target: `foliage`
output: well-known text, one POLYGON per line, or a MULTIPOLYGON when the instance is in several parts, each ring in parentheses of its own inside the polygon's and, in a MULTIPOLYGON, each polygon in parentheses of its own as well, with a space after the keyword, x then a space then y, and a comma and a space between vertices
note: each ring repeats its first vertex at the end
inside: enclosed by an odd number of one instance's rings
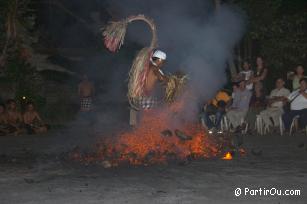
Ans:
POLYGON ((265 1, 253 0, 238 0, 234 2, 242 7, 247 13, 249 20, 249 26, 247 36, 253 40, 259 47, 259 52, 256 53, 264 56, 270 69, 271 76, 277 76, 284 73, 289 70, 294 68, 298 64, 302 64, 306 63, 307 37, 307 2, 303 0, 269 0, 265 1))
POLYGON ((10 60, 7 65, 6 74, 6 78, 10 80, 12 82, 14 82, 16 91, 15 95, 15 99, 21 103, 23 106, 25 102, 31 101, 35 103, 38 109, 41 109, 45 104, 45 98, 40 95, 41 91, 41 86, 42 82, 40 77, 34 68, 29 64, 24 61, 17 58, 14 59, 16 60, 10 60))

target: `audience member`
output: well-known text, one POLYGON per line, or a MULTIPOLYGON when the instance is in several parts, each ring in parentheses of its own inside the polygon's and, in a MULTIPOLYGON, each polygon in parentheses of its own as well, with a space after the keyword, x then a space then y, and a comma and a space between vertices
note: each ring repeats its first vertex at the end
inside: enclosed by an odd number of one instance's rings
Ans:
POLYGON ((285 112, 282 116, 286 131, 287 130, 289 130, 293 119, 296 116, 300 116, 299 120, 300 124, 301 127, 305 127, 307 124, 307 79, 303 77, 300 81, 300 87, 299 89, 294 91, 290 94, 288 98, 288 102, 290 103, 290 110, 285 112))
POLYGON ((268 102, 268 106, 267 109, 261 112, 260 115, 264 122, 265 127, 275 127, 279 126, 279 119, 280 117, 283 113, 283 108, 284 104, 287 100, 288 95, 289 97, 290 91, 284 87, 285 83, 285 82, 282 78, 278 78, 276 81, 276 87, 275 89, 271 91, 268 102))
POLYGON ((234 85, 233 102, 229 110, 228 109, 226 114, 228 119, 229 119, 230 123, 234 129, 238 129, 242 128, 241 125, 241 120, 245 118, 246 115, 249 108, 249 105, 252 93, 248 90, 246 88, 245 81, 241 81, 239 84, 239 88, 237 84, 234 85))
POLYGON ((256 62, 256 71, 254 76, 252 80, 253 83, 256 84, 262 84, 262 85, 264 89, 265 92, 266 90, 265 83, 264 83, 267 77, 268 71, 268 69, 266 67, 262 57, 257 57, 256 62))
POLYGON ((8 128, 7 119, 6 115, 5 108, 4 104, 0 104, 0 136, 3 136, 9 133, 8 128))
POLYGON ((304 73, 304 67, 301 65, 297 66, 297 67, 295 71, 295 75, 293 76, 292 85, 292 89, 293 91, 299 89, 300 87, 300 80, 303 78, 305 78, 304 73))
POLYGON ((231 98, 226 91, 222 90, 218 91, 215 97, 211 100, 204 106, 204 110, 201 116, 201 119, 204 124, 208 129, 210 134, 211 133, 215 131, 213 130, 218 130, 219 133, 220 129, 220 125, 222 118, 225 113, 225 110, 228 105, 231 101, 231 98), (212 121, 210 117, 212 115, 216 116, 215 117, 215 121, 212 121))
POLYGON ((26 110, 23 116, 23 118, 28 135, 29 134, 43 133, 47 131, 47 127, 43 122, 39 114, 35 109, 33 103, 29 102, 28 104, 27 102, 26 110))
POLYGON ((265 109, 266 103, 266 98, 263 91, 262 84, 256 84, 250 101, 249 108, 246 118, 246 120, 249 125, 249 129, 251 130, 255 129, 254 125, 256 120, 256 116, 262 111, 265 109))
POLYGON ((253 79, 254 73, 251 69, 251 66, 249 62, 248 61, 244 61, 243 64, 243 69, 239 74, 240 81, 243 80, 247 81, 246 82, 246 88, 251 91, 252 91, 253 87, 253 82, 251 81, 252 77, 253 79))
POLYGON ((17 135, 23 132, 23 121, 21 113, 17 110, 17 106, 15 100, 10 99, 10 100, 7 101, 7 110, 6 115, 9 131, 9 132, 15 134, 13 135, 17 135))

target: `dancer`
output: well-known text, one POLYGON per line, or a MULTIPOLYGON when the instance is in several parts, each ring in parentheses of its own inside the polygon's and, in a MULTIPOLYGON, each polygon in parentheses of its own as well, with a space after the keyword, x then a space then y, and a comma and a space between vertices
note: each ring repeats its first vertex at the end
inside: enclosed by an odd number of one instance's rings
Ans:
POLYGON ((131 16, 121 21, 115 22, 111 22, 107 27, 103 29, 103 34, 105 46, 112 52, 116 52, 121 46, 123 44, 126 31, 128 24, 134 21, 140 20, 145 22, 150 26, 152 33, 152 38, 150 46, 146 47, 139 51, 133 62, 129 75, 128 92, 128 98, 131 106, 130 117, 130 125, 135 126, 137 123, 137 111, 148 110, 157 107, 160 102, 157 99, 154 93, 156 89, 158 80, 165 86, 165 102, 169 103, 173 102, 178 95, 187 79, 186 75, 170 75, 168 76, 163 73, 162 68, 166 59, 166 54, 162 51, 157 49, 157 40, 156 27, 153 21, 143 15, 139 15, 137 16, 131 16))

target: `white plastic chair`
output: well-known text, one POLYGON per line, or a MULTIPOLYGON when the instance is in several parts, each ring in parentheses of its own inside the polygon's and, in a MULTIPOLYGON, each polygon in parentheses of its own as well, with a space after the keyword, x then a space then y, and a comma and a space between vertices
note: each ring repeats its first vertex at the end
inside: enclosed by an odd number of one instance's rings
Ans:
POLYGON ((264 135, 264 125, 262 117, 259 115, 256 116, 256 120, 255 124, 256 123, 255 125, 257 133, 261 135, 264 135))
MULTIPOLYGON (((221 122, 221 127, 222 131, 229 131, 230 129, 230 125, 231 125, 229 120, 228 119, 226 115, 224 115, 221 122)), ((248 125, 249 125, 245 120, 243 117, 241 120, 241 126, 244 123, 246 123, 246 126, 244 130, 242 130, 242 134, 246 134, 248 129, 248 125)))
POLYGON ((291 123, 289 135, 291 136, 293 132, 294 128, 297 132, 298 128, 298 121, 300 117, 298 116, 300 115, 298 115, 294 117, 291 123))
POLYGON ((221 121, 221 130, 224 131, 229 131, 229 122, 226 116, 227 115, 224 115, 221 121))
POLYGON ((280 131, 280 135, 283 136, 284 130, 284 126, 282 118, 282 116, 279 117, 279 121, 280 125, 279 123, 280 131))
MULTIPOLYGON (((295 128, 297 132, 298 128, 298 125, 299 115, 298 115, 294 117, 292 121, 290 126, 290 130, 289 135, 291 136, 295 128)), ((284 131, 285 127, 284 129, 284 124, 282 118, 282 117, 279 118, 280 122, 280 134, 283 135, 284 131)), ((305 127, 305 133, 307 137, 307 124, 305 127)))

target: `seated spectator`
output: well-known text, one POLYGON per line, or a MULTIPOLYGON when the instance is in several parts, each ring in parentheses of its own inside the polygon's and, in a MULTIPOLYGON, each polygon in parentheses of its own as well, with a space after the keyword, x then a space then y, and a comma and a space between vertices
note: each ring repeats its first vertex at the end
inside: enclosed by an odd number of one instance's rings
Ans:
POLYGON ((7 119, 5 111, 5 107, 4 104, 0 104, 0 136, 3 136, 9 133, 8 128, 7 119))
POLYGON ((304 128, 307 124, 307 79, 303 77, 300 81, 300 88, 297 90, 292 92, 288 97, 288 101, 290 104, 290 110, 286 111, 285 112, 282 116, 286 131, 287 130, 289 130, 293 119, 296 115, 300 117, 299 122, 300 122, 300 126, 304 128))
POLYGON ((27 102, 26 110, 23 116, 23 118, 28 135, 29 134, 43 133, 47 131, 47 127, 43 122, 37 111, 35 109, 33 103, 29 102, 28 104, 27 102))
POLYGON ((221 131, 220 130, 220 125, 222 118, 222 117, 225 113, 225 110, 231 100, 231 98, 228 94, 228 93, 222 90, 217 92, 216 96, 205 105, 204 110, 201 116, 202 123, 203 122, 204 122, 209 131, 209 133, 211 133, 215 130, 221 131), (212 115, 216 116, 215 117, 215 122, 212 121, 210 117, 212 115))
POLYGON ((266 105, 266 98, 261 84, 257 84, 255 87, 250 101, 249 108, 246 118, 247 123, 249 124, 249 128, 250 130, 254 130, 255 129, 254 124, 255 126, 256 117, 259 113, 265 109, 266 105))
POLYGON ((251 66, 249 62, 248 61, 244 61, 243 64, 243 70, 239 73, 238 77, 240 82, 241 81, 244 80, 246 81, 246 88, 251 91, 252 91, 253 87, 253 82, 251 81, 252 77, 253 79, 254 73, 251 69, 251 66))
POLYGON ((301 65, 297 66, 297 67, 295 71, 295 75, 293 76, 292 83, 292 89, 293 91, 299 89, 300 87, 300 80, 303 78, 305 78, 304 73, 304 67, 301 65))
POLYGON ((8 126, 9 132, 15 134, 13 135, 17 135, 23 132, 23 121, 21 113, 17 110, 17 106, 15 101, 11 99, 7 101, 7 110, 6 115, 8 126))
POLYGON ((230 122, 230 123, 235 130, 239 130, 244 127, 241 127, 241 120, 244 119, 248 111, 250 102, 251 96, 252 93, 248 90, 246 88, 245 81, 241 81, 238 87, 238 85, 234 85, 233 102, 229 110, 228 109, 226 115, 230 122))
POLYGON ((265 127, 275 127, 279 126, 279 119, 280 117, 283 113, 283 106, 287 99, 290 93, 290 91, 283 86, 285 86, 285 82, 282 78, 278 78, 276 81, 276 87, 275 89, 271 91, 268 102, 268 106, 266 110, 262 111, 260 114, 262 119, 263 119, 265 127))

